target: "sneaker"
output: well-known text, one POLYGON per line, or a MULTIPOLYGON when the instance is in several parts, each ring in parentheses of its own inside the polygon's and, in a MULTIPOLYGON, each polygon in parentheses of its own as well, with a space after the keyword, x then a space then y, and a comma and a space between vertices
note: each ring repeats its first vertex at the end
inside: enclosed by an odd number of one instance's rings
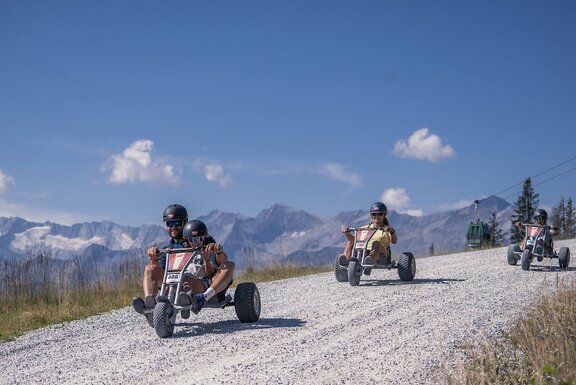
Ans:
POLYGON ((347 257, 343 254, 342 253, 339 257, 339 265, 342 266, 347 266, 349 265, 349 261, 347 257))
POLYGON ((196 314, 198 314, 202 308, 203 308, 206 303, 206 299, 204 295, 202 294, 197 294, 191 297, 192 301, 192 311, 196 314))
POLYGON ((364 269, 364 275, 369 276, 371 273, 372 268, 371 270, 371 268, 368 268, 364 269))
POLYGON ((193 297, 188 293, 183 291, 181 291, 178 296, 177 303, 179 306, 183 306, 190 305, 192 302, 191 298, 193 297))
POLYGON ((144 300, 145 308, 148 309, 154 309, 156 304, 156 301, 154 297, 152 296, 146 296, 144 300))
POLYGON ((143 299, 139 297, 134 297, 133 300, 132 304, 134 309, 137 313, 142 314, 144 313, 145 303, 143 299))

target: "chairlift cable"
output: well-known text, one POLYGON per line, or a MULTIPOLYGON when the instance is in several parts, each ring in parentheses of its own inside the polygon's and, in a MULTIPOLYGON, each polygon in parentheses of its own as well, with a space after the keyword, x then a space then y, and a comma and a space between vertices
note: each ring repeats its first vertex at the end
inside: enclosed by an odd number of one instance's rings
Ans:
MULTIPOLYGON (((575 170, 576 170, 576 167, 574 167, 554 176, 539 182, 532 185, 534 187, 542 184, 557 178, 575 170)), ((503 198, 505 200, 517 194, 515 193, 503 198)))
MULTIPOLYGON (((533 179, 544 174, 565 164, 571 161, 576 159, 576 156, 551 167, 529 178, 533 179)), ((497 196, 524 183, 524 181, 517 183, 501 191, 491 195, 497 196)), ((563 173, 551 178, 533 185, 534 186, 541 184, 562 175, 574 170, 576 168, 573 168, 563 173)), ((515 193, 511 195, 504 198, 505 200, 517 194, 515 193)))

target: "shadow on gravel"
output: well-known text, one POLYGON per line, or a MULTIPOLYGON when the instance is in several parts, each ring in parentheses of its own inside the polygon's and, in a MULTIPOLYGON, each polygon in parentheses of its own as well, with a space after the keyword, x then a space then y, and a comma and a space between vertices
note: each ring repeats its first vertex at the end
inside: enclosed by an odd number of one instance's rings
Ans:
POLYGON ((416 278, 412 281, 402 281, 397 279, 393 280, 361 280, 359 286, 396 286, 405 285, 428 284, 448 284, 454 282, 461 282, 466 280, 464 279, 436 278, 437 279, 420 279, 416 278))
POLYGON ((303 327, 306 321, 296 318, 260 318, 259 322, 251 323, 242 323, 237 320, 229 320, 210 323, 176 323, 175 332, 171 338, 180 338, 200 336, 206 334, 226 334, 244 330, 270 329, 283 327, 288 328, 303 327))
POLYGON ((551 272, 563 272, 576 271, 576 267, 570 267, 565 270, 557 266, 539 265, 530 265, 530 271, 551 272))

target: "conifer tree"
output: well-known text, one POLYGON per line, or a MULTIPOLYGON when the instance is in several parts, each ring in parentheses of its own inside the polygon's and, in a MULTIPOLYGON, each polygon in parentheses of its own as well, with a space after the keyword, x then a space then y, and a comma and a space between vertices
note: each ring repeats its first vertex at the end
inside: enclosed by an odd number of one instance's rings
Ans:
POLYGON ((566 203, 565 210, 565 214, 564 229, 566 238, 572 238, 576 236, 576 212, 574 211, 572 199, 570 197, 566 203))
POLYGON ((534 191, 530 177, 527 177, 524 182, 522 192, 516 201, 514 210, 515 212, 511 219, 512 225, 510 231, 511 235, 510 239, 512 243, 518 243, 521 239, 522 236, 519 230, 514 224, 518 222, 525 223, 529 223, 539 203, 539 194, 534 191))
POLYGON ((431 256, 435 255, 434 245, 432 242, 429 248, 429 255, 431 256))
POLYGON ((498 226, 496 218, 496 213, 497 212, 493 211, 489 220, 488 226, 489 230, 490 238, 490 246, 492 247, 499 246, 503 243, 504 239, 503 231, 498 226))
POLYGON ((564 197, 562 196, 557 206, 553 208, 551 214, 549 223, 557 226, 559 230, 559 234, 555 238, 561 239, 566 237, 565 230, 565 219, 566 211, 564 197))

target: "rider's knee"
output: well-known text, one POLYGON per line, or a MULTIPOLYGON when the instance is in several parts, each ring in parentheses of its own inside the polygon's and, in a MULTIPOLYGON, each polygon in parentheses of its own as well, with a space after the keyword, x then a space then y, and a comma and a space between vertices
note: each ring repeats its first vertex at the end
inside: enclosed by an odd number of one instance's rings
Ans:
POLYGON ((235 269, 235 263, 232 261, 225 261, 221 266, 221 268, 226 269, 232 270, 235 269))

